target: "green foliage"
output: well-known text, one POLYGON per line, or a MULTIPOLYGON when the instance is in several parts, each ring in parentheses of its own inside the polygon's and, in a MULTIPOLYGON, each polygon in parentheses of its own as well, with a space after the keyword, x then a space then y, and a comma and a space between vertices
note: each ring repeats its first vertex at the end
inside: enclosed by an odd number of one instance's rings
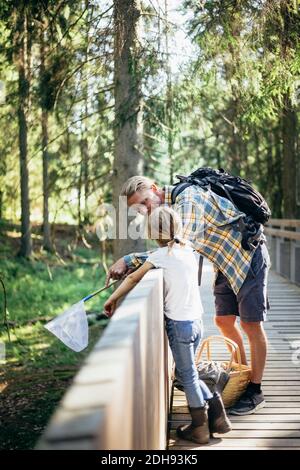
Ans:
POLYGON ((31 46, 31 67, 26 85, 29 93, 28 134, 29 187, 31 202, 31 220, 41 222, 43 203, 41 154, 43 149, 42 141, 41 110, 48 111, 48 143, 47 150, 48 158, 50 222, 64 221, 77 222, 89 204, 89 219, 93 219, 98 203, 98 199, 108 192, 108 184, 112 154, 112 114, 109 110, 112 106, 111 71, 112 59, 107 50, 111 46, 112 37, 109 30, 110 16, 105 17, 107 2, 96 3, 65 0, 59 4, 53 0, 42 2, 2 2, 0 14, 0 80, 5 83, 6 93, 5 101, 0 106, 0 125, 3 134, 5 128, 5 138, 0 139, 0 180, 3 196, 1 202, 2 215, 17 222, 20 215, 18 125, 18 76, 17 71, 19 39, 19 19, 25 11, 28 15, 28 42, 31 46), (42 36, 44 40, 44 66, 41 57, 42 36), (86 143, 87 157, 82 154, 82 141, 86 143))
MULTIPOLYGON (((65 391, 86 356, 100 336, 108 321, 95 321, 89 328, 89 347, 80 353, 75 353, 69 349, 53 335, 44 328, 44 323, 59 314, 86 295, 103 284, 105 277, 98 264, 98 252, 80 247, 74 251, 72 260, 63 264, 55 257, 49 255, 38 260, 29 262, 11 258, 1 259, 1 277, 6 284, 10 326, 11 341, 9 342, 4 327, 0 327, 0 341, 6 344, 6 363, 1 365, 0 377, 1 411, 2 432, 0 431, 1 448, 10 449, 32 449, 65 391)), ((103 304, 109 294, 107 290, 87 303, 86 311, 101 312, 103 304)), ((2 291, 0 298, 2 304, 2 291)))
MULTIPOLYGON (((224 2, 186 0, 183 10, 189 11, 188 33, 198 48, 198 53, 190 67, 188 85, 194 98, 188 101, 188 106, 182 111, 187 117, 186 123, 187 137, 183 139, 184 131, 181 125, 181 135, 182 149, 177 155, 179 169, 182 165, 182 155, 189 155, 188 162, 194 154, 196 166, 204 164, 224 167, 253 181, 269 200, 274 216, 281 217, 286 191, 294 191, 296 198, 296 186, 282 189, 283 175, 289 171, 283 159, 284 152, 283 143, 288 141, 288 136, 283 139, 284 128, 282 124, 282 117, 288 101, 294 113, 299 114, 299 31, 300 21, 299 8, 294 1, 267 0, 260 2, 252 2, 235 0, 224 2)), ((299 130, 296 128, 288 130, 296 136, 299 130)), ((300 180, 298 168, 298 185, 300 180)), ((297 168, 290 170, 295 173, 297 168)), ((291 134, 291 141, 295 140, 291 134)), ((298 211, 294 211, 295 218, 298 211)))
MULTIPOLYGON (((252 181, 268 200, 275 218, 284 216, 286 195, 300 187, 299 128, 300 79, 299 4, 296 0, 240 0, 214 1, 185 0, 179 7, 186 23, 180 27, 172 22, 164 10, 167 2, 160 3, 144 0, 142 4, 143 34, 138 38, 129 63, 132 89, 142 82, 142 96, 136 101, 143 109, 145 174, 166 185, 178 173, 185 174, 202 165, 223 167, 252 181), (169 45, 182 28, 191 40, 190 58, 181 65, 180 58, 185 52, 179 45, 175 51, 169 45), (293 124, 286 128, 287 116, 293 124)), ((0 1, 0 79, 5 85, 5 97, 0 104, 0 214, 3 219, 19 223, 21 210, 20 189, 18 106, 24 90, 19 89, 20 46, 24 37, 22 30, 26 16, 27 57, 24 64, 29 70, 24 85, 28 94, 27 125, 27 142, 31 222, 41 225, 43 221, 43 194, 47 188, 51 223, 77 224, 79 239, 83 234, 83 224, 97 222, 99 203, 111 201, 115 122, 130 119, 135 125, 136 113, 131 113, 132 102, 115 112, 114 103, 115 82, 114 77, 114 59, 121 51, 114 50, 113 1, 75 0, 11 1, 0 1), (43 188, 43 157, 47 162, 48 186, 43 188)), ((7 286, 9 318, 12 323, 12 342, 8 345, 4 327, 0 331, 0 340, 7 344, 8 361, 6 369, 9 385, 5 400, 7 411, 5 424, 7 448, 31 448, 86 352, 76 356, 43 328, 44 323, 104 283, 104 275, 99 266, 99 252, 76 245, 64 232, 54 239, 62 256, 40 252, 42 233, 33 229, 34 257, 30 262, 12 258, 19 245, 19 230, 0 224, 0 272, 7 286), (20 397, 27 392, 29 397, 25 406, 20 397), (14 409, 16 403, 12 424, 8 421, 14 409), (14 434, 16 428, 21 430, 15 439, 14 434), (45 377, 45 388, 41 383, 41 376, 45 377), (26 392, 27 383, 33 384, 26 392)), ((108 292, 88 303, 87 308, 100 312, 108 292)), ((98 337, 103 326, 98 321, 91 327, 92 337, 98 337)), ((300 207, 295 205, 288 217, 300 217, 300 207)), ((132 156, 124 155, 124 169, 132 156)))

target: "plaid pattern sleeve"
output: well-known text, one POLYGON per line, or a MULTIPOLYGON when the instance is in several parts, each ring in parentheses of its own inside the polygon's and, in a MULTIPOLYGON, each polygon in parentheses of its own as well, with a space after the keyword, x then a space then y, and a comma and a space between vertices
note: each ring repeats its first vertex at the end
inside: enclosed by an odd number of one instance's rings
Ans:
MULTIPOLYGON (((183 238, 192 242, 195 249, 200 253, 208 258, 214 265, 216 269, 221 271, 228 279, 234 292, 237 294, 243 283, 249 271, 253 253, 243 249, 241 245, 241 234, 238 229, 238 221, 244 214, 238 211, 236 207, 228 200, 217 195, 210 190, 205 190, 196 186, 190 186, 177 196, 174 208, 181 216, 183 224, 183 238)), ((165 204, 171 206, 171 196, 172 186, 165 186, 165 204)))
POLYGON ((150 253, 154 250, 150 250, 152 251, 148 251, 139 253, 132 253, 124 256, 123 258, 127 267, 130 268, 137 268, 141 266, 147 259, 150 253))

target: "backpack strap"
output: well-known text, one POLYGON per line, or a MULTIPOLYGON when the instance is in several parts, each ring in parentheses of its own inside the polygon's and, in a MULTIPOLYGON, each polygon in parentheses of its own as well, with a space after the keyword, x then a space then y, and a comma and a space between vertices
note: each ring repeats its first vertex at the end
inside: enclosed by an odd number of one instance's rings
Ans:
POLYGON ((203 261, 204 259, 202 255, 200 254, 199 258, 198 273, 198 286, 201 286, 202 275, 203 265, 203 261))
MULTIPOLYGON (((221 183, 214 183, 218 186, 224 191, 228 199, 229 200, 230 200, 234 207, 239 211, 239 209, 238 209, 225 185, 221 183)), ((242 233, 243 237, 246 231, 246 226, 244 221, 242 217, 240 218, 239 218, 237 222, 239 229, 239 231, 242 233)))
MULTIPOLYGON (((171 200, 172 204, 175 204, 176 199, 179 194, 185 189, 194 184, 191 182, 187 182, 183 180, 180 181, 180 182, 176 184, 171 193, 171 200)), ((201 286, 202 275, 203 265, 203 256, 201 255, 199 256, 198 275, 198 285, 201 286)))
POLYGON ((171 201, 172 205, 175 204, 176 199, 179 194, 185 190, 183 189, 185 189, 193 184, 192 182, 185 182, 183 181, 176 184, 171 193, 171 201))

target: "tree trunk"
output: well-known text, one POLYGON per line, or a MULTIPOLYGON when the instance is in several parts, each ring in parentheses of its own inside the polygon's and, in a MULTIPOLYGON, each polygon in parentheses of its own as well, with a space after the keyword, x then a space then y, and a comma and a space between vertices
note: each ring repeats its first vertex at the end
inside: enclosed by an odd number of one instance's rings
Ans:
MULTIPOLYGON (((138 39, 141 12, 139 0, 126 0, 120 1, 114 0, 114 23, 115 27, 114 48, 114 78, 115 112, 114 137, 115 148, 113 170, 113 203, 118 215, 119 213, 119 195, 122 185, 130 176, 143 174, 143 139, 141 80, 139 64, 140 55, 138 39)), ((132 251, 142 250, 144 246, 144 241, 140 239, 134 240, 128 237, 124 239, 116 239, 114 243, 114 256, 118 257, 132 251)))
POLYGON ((256 129, 254 130, 253 139, 255 158, 254 168, 252 172, 251 177, 250 179, 254 179, 254 177, 255 177, 258 184, 258 188, 261 193, 265 192, 266 190, 264 175, 263 168, 263 162, 261 157, 260 148, 260 141, 258 132, 256 129))
POLYGON ((283 199, 284 218, 296 218, 296 155, 297 133, 297 115, 291 104, 289 97, 285 96, 285 104, 282 117, 282 131, 283 153, 283 170, 282 177, 283 199))
POLYGON ((169 56, 169 35, 168 12, 168 2, 169 1, 165 0, 165 12, 164 18, 166 26, 165 27, 165 38, 166 60, 166 70, 167 80, 166 103, 166 119, 168 130, 168 139, 167 137, 168 145, 168 151, 169 173, 170 175, 169 180, 170 184, 173 184, 174 176, 174 161, 173 157, 174 149, 174 141, 173 118, 172 110, 173 108, 173 94, 172 79, 170 63, 169 56))
POLYGON ((215 158, 217 166, 217 167, 219 170, 222 166, 221 157, 221 155, 219 147, 219 133, 217 132, 215 137, 216 141, 215 150, 216 148, 216 154, 215 158))
MULTIPOLYGON (((89 174, 89 160, 88 131, 87 123, 89 95, 88 82, 89 79, 87 75, 85 81, 82 81, 83 85, 84 113, 84 118, 82 122, 81 152, 83 165, 83 178, 84 200, 84 209, 83 220, 84 224, 88 224, 89 222, 88 199, 90 191, 89 174)), ((89 58, 89 47, 90 27, 90 23, 91 22, 87 21, 85 52, 85 62, 87 65, 89 58)), ((88 9, 88 0, 85 0, 85 9, 88 9)))
POLYGON ((82 182, 82 162, 81 160, 79 167, 79 174, 77 192, 78 190, 78 198, 77 211, 78 231, 80 232, 82 228, 82 224, 81 205, 81 200, 82 182))
POLYGON ((283 197, 282 180, 282 151, 281 134, 281 130, 279 126, 277 126, 274 131, 275 155, 274 153, 275 159, 275 169, 274 167, 275 180, 274 184, 276 189, 276 193, 274 196, 273 218, 282 218, 283 197))
MULTIPOLYGON (((297 202, 296 204, 297 192, 296 184, 297 176, 297 167, 296 163, 297 149, 297 116, 295 107, 292 105, 288 92, 284 97, 284 104, 281 123, 282 127, 282 160, 283 164, 282 169, 283 210, 283 214, 284 218, 296 218, 297 212, 297 202)), ((291 0, 280 3, 281 18, 283 29, 281 36, 281 53, 283 60, 287 60, 294 45, 294 37, 293 24, 297 17, 298 13, 294 1, 291 0)))
POLYGON ((43 149, 42 153, 43 165, 43 246, 45 250, 49 251, 53 250, 51 239, 51 233, 49 219, 49 181, 48 164, 49 160, 48 145, 48 114, 46 110, 42 110, 42 143, 43 149))
POLYGON ((88 205, 89 187, 89 164, 88 143, 87 137, 86 135, 82 138, 81 143, 81 153, 82 157, 83 173, 83 178, 84 200, 84 208, 83 223, 88 225, 89 221, 88 205))
MULTIPOLYGON (((274 208, 275 204, 276 192, 277 192, 276 188, 275 179, 276 176, 274 172, 275 168, 274 169, 273 148, 273 138, 272 131, 271 133, 268 128, 264 131, 265 141, 267 144, 265 159, 267 178, 263 185, 268 196, 268 199, 272 208, 274 208)), ((266 196, 266 194, 263 195, 266 196)))
POLYGON ((224 64, 226 79, 230 85, 231 89, 231 96, 229 99, 227 109, 225 114, 229 125, 229 137, 228 156, 230 169, 234 175, 239 176, 241 173, 242 165, 240 152, 241 146, 241 138, 240 105, 240 100, 241 94, 238 82, 239 72, 239 66, 241 59, 240 41, 241 31, 241 13, 239 7, 239 2, 235 1, 233 3, 235 10, 231 18, 229 28, 234 40, 229 45, 228 50, 231 57, 230 62, 224 64))
POLYGON ((3 192, 4 191, 0 190, 0 220, 2 219, 3 215, 3 192))
MULTIPOLYGON (((44 100, 42 96, 42 114, 41 118, 42 134, 42 152, 43 174, 43 246, 48 252, 53 250, 51 239, 49 219, 49 180, 48 165, 49 161, 48 142, 48 113, 43 102, 44 100)), ((40 39, 40 59, 41 63, 40 66, 41 82, 45 73, 45 31, 42 29, 40 39)))
POLYGON ((241 173, 241 168, 240 147, 240 140, 238 132, 240 132, 236 126, 236 122, 238 118, 238 110, 237 112, 238 105, 237 100, 233 99, 230 102, 229 107, 227 111, 228 120, 230 121, 229 140, 228 153, 230 169, 234 175, 239 176, 241 173))
POLYGON ((29 186, 29 181, 27 159, 27 119, 29 104, 29 88, 30 84, 29 69, 29 63, 30 45, 28 39, 28 35, 27 14, 23 7, 18 13, 18 28, 17 26, 18 40, 17 65, 18 71, 18 93, 19 97, 18 108, 19 146, 20 164, 21 198, 21 244, 19 252, 19 256, 26 257, 30 257, 32 252, 32 241, 31 236, 30 213, 29 186))

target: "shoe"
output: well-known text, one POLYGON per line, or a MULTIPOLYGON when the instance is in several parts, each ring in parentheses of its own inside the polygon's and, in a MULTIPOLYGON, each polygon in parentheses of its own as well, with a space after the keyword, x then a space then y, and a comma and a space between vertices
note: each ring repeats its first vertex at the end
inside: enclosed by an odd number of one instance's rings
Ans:
POLYGON ((212 398, 207 401, 209 406, 208 410, 208 414, 209 430, 211 434, 216 433, 220 434, 224 434, 232 430, 232 427, 229 418, 227 417, 223 402, 221 397, 219 393, 215 392, 212 398))
POLYGON ((263 392, 258 393, 254 392, 249 389, 247 389, 235 405, 227 410, 228 414, 233 415, 237 415, 239 416, 252 414, 265 406, 265 402, 263 392))
POLYGON ((207 444, 210 438, 210 434, 208 424, 208 405, 203 406, 205 407, 193 408, 188 407, 192 417, 192 423, 189 425, 182 425, 177 428, 177 435, 179 438, 195 442, 199 444, 207 444))
POLYGON ((184 391, 184 387, 181 383, 176 377, 173 381, 173 383, 174 387, 181 391, 184 391))

